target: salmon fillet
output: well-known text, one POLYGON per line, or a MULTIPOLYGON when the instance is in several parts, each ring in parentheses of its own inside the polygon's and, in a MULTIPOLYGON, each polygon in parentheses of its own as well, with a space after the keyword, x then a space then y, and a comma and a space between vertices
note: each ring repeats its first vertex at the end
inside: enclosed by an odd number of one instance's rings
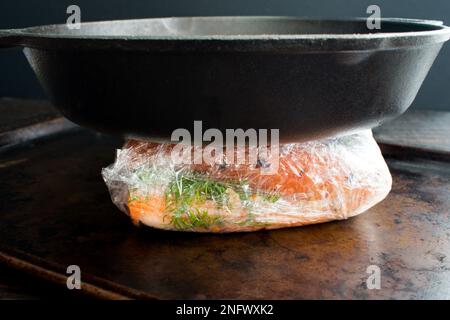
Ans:
POLYGON ((229 164, 227 157, 210 164, 175 164, 171 156, 174 144, 162 144, 133 140, 128 141, 118 153, 116 161, 113 165, 103 170, 103 176, 110 190, 113 201, 121 210, 127 213, 136 224, 142 224, 161 229, 202 232, 228 232, 251 231, 304 225, 348 218, 363 212, 384 199, 390 190, 392 181, 388 168, 370 131, 318 141, 280 146, 278 169, 274 174, 261 174, 261 165, 268 166, 273 164, 273 159, 267 158, 264 164, 250 165, 229 164))

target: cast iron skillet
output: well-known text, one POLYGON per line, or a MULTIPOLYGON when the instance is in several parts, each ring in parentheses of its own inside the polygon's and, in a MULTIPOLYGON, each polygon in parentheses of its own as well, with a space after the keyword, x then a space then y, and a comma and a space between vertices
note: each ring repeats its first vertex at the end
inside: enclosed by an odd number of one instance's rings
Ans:
POLYGON ((381 19, 381 30, 367 30, 365 19, 330 20, 287 17, 182 17, 83 23, 80 30, 71 30, 65 25, 55 25, 0 31, 0 46, 22 46, 29 62, 52 101, 67 118, 81 125, 102 131, 157 140, 168 140, 175 128, 193 129, 193 120, 203 120, 203 130, 210 128, 227 129, 252 128, 280 129, 281 142, 305 141, 373 127, 399 115, 410 106, 444 42, 450 38, 450 29, 435 21, 400 19, 381 19))

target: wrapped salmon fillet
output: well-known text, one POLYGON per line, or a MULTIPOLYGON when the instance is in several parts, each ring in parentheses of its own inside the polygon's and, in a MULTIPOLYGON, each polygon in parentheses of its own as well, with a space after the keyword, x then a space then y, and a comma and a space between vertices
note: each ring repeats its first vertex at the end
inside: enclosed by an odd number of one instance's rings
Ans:
POLYGON ((370 130, 356 134, 303 143, 280 145, 276 172, 268 174, 261 173, 261 167, 271 166, 273 159, 258 159, 257 164, 230 164, 225 156, 208 163, 195 164, 191 162, 180 163, 179 159, 175 161, 173 155, 174 145, 130 140, 117 153, 116 161, 110 166, 103 169, 102 174, 111 194, 112 201, 136 223, 161 229, 202 232, 237 232, 298 226, 348 218, 360 214, 384 199, 390 190, 392 181, 390 173, 370 130))

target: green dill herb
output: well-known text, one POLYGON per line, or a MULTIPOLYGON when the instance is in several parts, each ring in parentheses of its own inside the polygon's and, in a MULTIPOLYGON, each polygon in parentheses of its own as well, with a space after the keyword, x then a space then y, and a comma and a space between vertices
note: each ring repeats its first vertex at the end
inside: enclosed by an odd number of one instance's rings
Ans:
POLYGON ((172 181, 169 185, 166 192, 166 198, 168 202, 178 207, 181 205, 201 204, 208 200, 214 200, 215 202, 222 203, 226 195, 226 191, 228 188, 225 184, 205 179, 199 177, 181 176, 172 181))
MULTIPOLYGON (((254 203, 251 196, 255 194, 249 187, 247 181, 243 180, 238 183, 217 182, 199 175, 185 175, 179 174, 169 184, 165 193, 167 208, 170 213, 171 224, 177 229, 182 230, 201 228, 207 229, 214 225, 219 225, 224 222, 222 217, 217 215, 210 215, 208 210, 201 210, 195 207, 203 204, 209 200, 214 201, 219 209, 225 206, 231 207, 230 201, 233 193, 237 194, 242 206, 248 210, 248 215, 245 220, 236 224, 243 226, 263 226, 266 224, 257 222, 253 213, 251 213, 254 203)), ((274 203, 278 201, 280 197, 274 194, 255 193, 262 199, 269 202, 274 203)))
POLYGON ((137 196, 130 196, 129 200, 128 198, 128 203, 131 203, 138 200, 140 198, 137 196))
POLYGON ((167 206, 172 215, 171 223, 178 229, 208 228, 213 225, 221 223, 222 219, 217 216, 210 216, 207 210, 200 210, 196 208, 192 208, 192 206, 204 204, 208 200, 212 200, 220 206, 226 203, 226 192, 228 188, 225 184, 209 180, 195 176, 177 176, 175 180, 170 183, 165 194, 167 206))
POLYGON ((191 229, 198 228, 202 228, 206 229, 214 225, 218 225, 222 223, 222 218, 218 216, 210 216, 207 210, 200 210, 197 208, 192 208, 176 213, 172 213, 171 222, 174 227, 181 230, 191 229))
POLYGON ((268 202, 274 203, 278 201, 280 198, 280 196, 275 194, 261 194, 262 199, 268 202))
POLYGON ((256 217, 254 213, 250 212, 249 212, 245 220, 235 223, 240 226, 253 226, 263 227, 267 225, 267 223, 261 222, 256 221, 256 217))

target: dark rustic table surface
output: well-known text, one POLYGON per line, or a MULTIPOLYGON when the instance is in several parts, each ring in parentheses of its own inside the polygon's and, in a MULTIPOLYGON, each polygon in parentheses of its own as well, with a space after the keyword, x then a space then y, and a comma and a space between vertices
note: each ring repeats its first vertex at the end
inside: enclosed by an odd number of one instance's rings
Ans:
POLYGON ((77 128, 54 113, 45 102, 0 98, 0 112, 10 112, 8 121, 0 121, 0 298, 82 298, 86 296, 105 298, 201 299, 206 298, 298 299, 389 298, 444 299, 450 297, 450 113, 429 111, 412 111, 375 132, 393 176, 393 188, 387 199, 362 215, 347 220, 290 229, 223 235, 166 232, 132 226, 128 218, 113 206, 100 175, 100 169, 114 160, 114 149, 122 144, 119 139, 77 128), (77 264, 82 270, 82 290, 74 292, 66 289, 66 267, 77 264), (380 290, 369 290, 366 285, 367 267, 377 265, 381 270, 380 290), (26 117, 30 115, 40 113, 38 124, 26 117))

